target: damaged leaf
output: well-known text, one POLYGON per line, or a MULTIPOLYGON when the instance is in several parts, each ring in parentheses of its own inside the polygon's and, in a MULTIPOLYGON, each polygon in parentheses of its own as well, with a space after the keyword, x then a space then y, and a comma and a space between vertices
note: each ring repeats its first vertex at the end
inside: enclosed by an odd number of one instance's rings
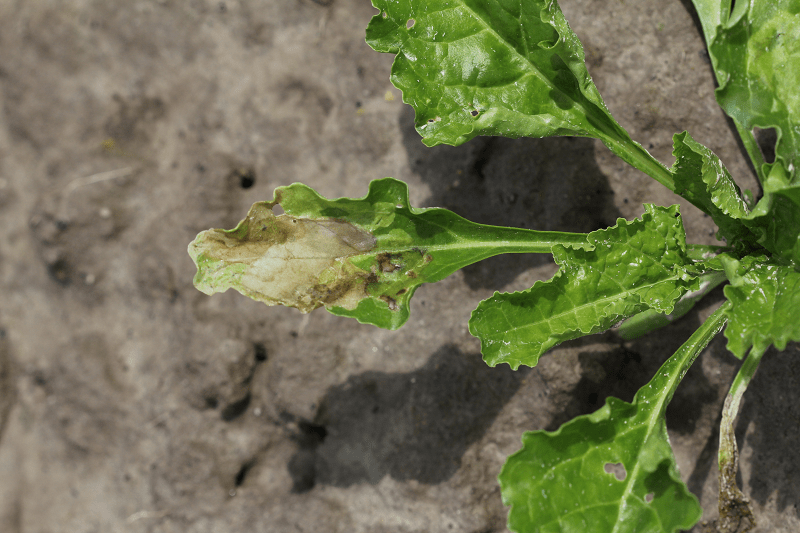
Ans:
POLYGON ((276 189, 273 201, 256 203, 237 227, 231 230, 212 229, 199 234, 188 249, 198 269, 193 283, 204 293, 211 294, 232 288, 253 299, 271 305, 286 305, 307 313, 323 305, 333 314, 353 317, 362 322, 389 329, 399 328, 409 317, 409 302, 418 285, 440 280, 467 265, 501 253, 548 252, 555 243, 577 247, 586 246, 586 235, 496 227, 470 222, 447 210, 438 208, 417 209, 409 205, 407 185, 397 180, 387 178, 371 182, 367 196, 360 199, 325 199, 305 185, 297 184, 276 189), (285 213, 276 215, 272 210, 278 204, 285 213))
POLYGON ((271 203, 262 202, 254 205, 244 220, 233 230, 209 230, 200 234, 190 246, 190 252, 198 267, 194 282, 197 288, 207 294, 224 291, 232 287, 248 297, 270 304, 290 305, 306 313, 324 304, 354 308, 363 293, 363 282, 369 275, 354 266, 348 259, 352 256, 372 250, 376 243, 372 235, 348 223, 334 220, 312 220, 283 215, 273 215, 271 203))
POLYGON ((526 432, 522 437, 523 448, 509 457, 499 476, 503 502, 511 506, 507 526, 511 531, 576 533, 597 532, 655 532, 670 533, 691 527, 701 516, 703 510, 680 477, 668 437, 665 416, 666 408, 683 376, 699 354, 725 324, 724 308, 714 313, 658 371, 649 383, 637 392, 631 404, 610 396, 603 407, 593 413, 577 417, 564 424, 556 432, 540 431, 526 432))

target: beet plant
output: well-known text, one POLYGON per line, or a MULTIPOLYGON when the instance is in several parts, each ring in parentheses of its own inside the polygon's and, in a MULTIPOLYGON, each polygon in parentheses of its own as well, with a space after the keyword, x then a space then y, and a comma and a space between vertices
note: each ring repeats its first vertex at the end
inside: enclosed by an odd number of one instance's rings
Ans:
POLYGON ((410 300, 419 284, 438 281, 464 266, 503 253, 551 253, 560 270, 551 278, 519 293, 497 293, 479 304, 469 320, 469 331, 480 339, 485 363, 535 366, 540 356, 558 343, 615 327, 624 339, 644 334, 686 313, 703 294, 724 283, 725 302, 698 328, 629 403, 612 397, 595 413, 574 418, 553 432, 531 431, 522 435, 523 448, 509 457, 499 475, 503 501, 510 506, 508 528, 518 532, 671 532, 692 527, 701 517, 699 502, 680 479, 666 429, 665 410, 688 368, 716 334, 724 330, 728 349, 743 361, 724 404, 720 432, 720 531, 730 531, 755 525, 747 500, 736 485, 737 451, 733 428, 741 397, 767 349, 800 340, 800 93, 800 1, 788 0, 694 0, 718 84, 717 101, 733 121, 756 172, 762 190, 748 202, 718 157, 684 131, 673 136, 675 163, 667 168, 628 135, 609 113, 585 66, 583 50, 555 0, 372 0, 379 12, 367 27, 367 43, 377 51, 396 54, 390 79, 415 111, 416 127, 426 145, 459 145, 480 134, 511 137, 582 136, 600 139, 613 153, 709 215, 718 226, 719 246, 687 244, 679 208, 646 204, 642 217, 586 234, 540 231, 480 225, 443 209, 410 207, 406 184, 390 178, 373 181, 365 198, 327 200, 302 183, 276 189, 273 201, 256 203, 236 229, 203 231, 188 249, 198 268, 195 285, 208 295, 232 288, 258 301, 295 307, 306 313, 321 306, 332 313, 393 330, 408 320, 410 300), (774 128, 777 134, 774 161, 766 163, 754 136, 754 128, 774 128))

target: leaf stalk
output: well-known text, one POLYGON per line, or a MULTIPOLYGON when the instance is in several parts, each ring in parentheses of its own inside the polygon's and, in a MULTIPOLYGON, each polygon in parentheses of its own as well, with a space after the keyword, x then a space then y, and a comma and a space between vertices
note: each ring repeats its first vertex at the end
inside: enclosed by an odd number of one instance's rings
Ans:
POLYGON ((720 437, 718 457, 719 463, 719 513, 718 530, 724 533, 740 532, 745 533, 755 528, 756 524, 749 502, 739 488, 736 482, 736 477, 738 470, 738 448, 735 435, 735 423, 743 395, 758 368, 761 359, 767 348, 753 347, 738 372, 734 379, 724 404, 720 426, 720 437))
POLYGON ((656 159, 643 147, 638 143, 630 139, 620 139, 616 137, 607 137, 602 139, 604 143, 611 151, 633 166, 651 177, 671 191, 677 193, 674 179, 672 174, 669 169, 656 159))

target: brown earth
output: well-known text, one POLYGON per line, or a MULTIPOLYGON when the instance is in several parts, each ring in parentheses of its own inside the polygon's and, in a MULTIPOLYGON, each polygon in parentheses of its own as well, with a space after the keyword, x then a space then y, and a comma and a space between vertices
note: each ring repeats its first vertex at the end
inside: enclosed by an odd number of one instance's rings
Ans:
MULTIPOLYGON (((304 181, 327 197, 364 196, 369 180, 391 175, 409 182, 414 206, 445 206, 477 222, 585 232, 642 214, 642 201, 668 205, 679 200, 590 140, 566 138, 538 140, 477 139, 461 147, 424 148, 413 128, 413 115, 387 80, 392 58, 369 50, 362 33, 374 10, 367 0, 191 1, 155 0, 0 1, 0 475, 0 531, 9 533, 92 532, 504 532, 506 512, 494 477, 525 429, 554 429, 571 417, 597 409, 609 394, 629 400, 722 298, 717 291, 685 319, 643 340, 623 342, 612 332, 563 344, 531 370, 488 369, 466 327, 471 309, 495 290, 519 290, 556 272, 549 256, 516 256, 491 259, 416 292, 410 322, 398 332, 383 331, 319 311, 309 314, 257 304, 232 292, 208 298, 192 287, 194 268, 185 248, 200 230, 234 226, 254 201, 271 199, 274 187, 304 181)), ((665 163, 671 163, 671 135, 685 129, 719 155, 745 189, 755 184, 735 137, 713 98, 713 82, 702 39, 685 1, 564 0, 562 8, 586 47, 589 67, 611 111, 635 138, 665 163)), ((796 453, 800 424, 798 346, 769 353, 748 392, 738 426, 742 456, 742 487, 752 500, 760 532, 800 532, 800 461, 796 453)), ((723 397, 738 363, 718 337, 689 372, 667 415, 681 473, 712 519, 716 516, 716 427, 723 397)), ((714 225, 695 209, 682 203, 690 242, 713 243, 714 225)))

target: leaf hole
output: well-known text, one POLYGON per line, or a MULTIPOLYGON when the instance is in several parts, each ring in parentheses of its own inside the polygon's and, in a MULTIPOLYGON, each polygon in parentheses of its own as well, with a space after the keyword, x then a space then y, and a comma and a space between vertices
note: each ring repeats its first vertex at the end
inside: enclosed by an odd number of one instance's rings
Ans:
POLYGON ((470 114, 474 117, 477 117, 479 115, 479 111, 477 110, 472 110, 470 114))
POLYGON ((387 18, 388 15, 386 11, 383 11, 381 14, 382 18, 387 18))
POLYGON ((755 138, 764 159, 766 163, 774 163, 776 155, 777 131, 775 128, 770 128, 762 129, 754 126, 753 130, 753 134, 755 138))
POLYGON ((407 29, 411 29, 415 24, 415 20, 413 19, 408 19, 406 26, 407 29))
POLYGON ((648 493, 645 497, 644 500, 646 503, 650 503, 653 501, 654 497, 654 493, 650 492, 652 493, 648 493))
POLYGON ((275 204, 272 208, 273 215, 277 216, 282 215, 286 212, 285 211, 280 204, 275 204))
POLYGON ((606 463, 604 467, 604 471, 615 476, 618 481, 623 481, 626 479, 627 475, 626 469, 622 463, 606 463))

